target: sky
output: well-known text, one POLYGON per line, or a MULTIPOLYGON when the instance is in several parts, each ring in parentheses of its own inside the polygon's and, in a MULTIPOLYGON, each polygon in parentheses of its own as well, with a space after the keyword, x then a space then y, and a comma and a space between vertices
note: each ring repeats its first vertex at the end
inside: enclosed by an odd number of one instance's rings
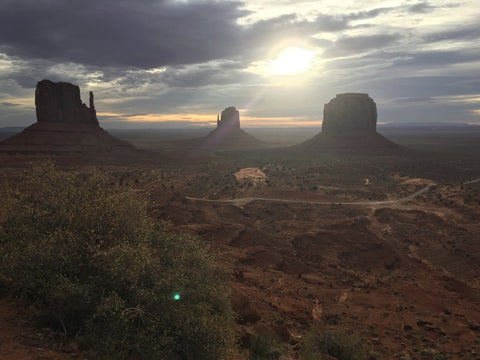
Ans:
POLYGON ((234 106, 240 110, 242 127, 321 127, 324 105, 338 93, 355 92, 368 93, 377 103, 378 123, 467 123, 480 125, 480 0, 366 0, 252 0, 234 1, 194 0, 1 0, 0 5, 0 127, 26 126, 35 122, 34 96, 36 83, 43 79, 70 82, 80 86, 83 101, 88 103, 88 91, 94 91, 97 116, 103 128, 173 128, 215 125, 217 116, 225 107, 234 106))

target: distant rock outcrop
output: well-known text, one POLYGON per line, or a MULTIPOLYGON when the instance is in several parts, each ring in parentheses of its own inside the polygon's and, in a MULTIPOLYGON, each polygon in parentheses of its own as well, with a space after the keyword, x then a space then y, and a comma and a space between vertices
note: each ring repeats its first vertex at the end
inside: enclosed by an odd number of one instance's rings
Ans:
POLYGON ((90 92, 90 96, 89 107, 82 103, 80 97, 80 91, 79 87, 70 83, 62 82, 53 82, 49 80, 43 80, 37 83, 35 94, 35 100, 37 123, 62 123, 85 124, 99 126, 94 105, 93 92, 90 92))
POLYGON ((131 145, 113 137, 100 127, 97 119, 92 91, 90 97, 89 108, 81 102, 79 86, 64 82, 57 83, 47 80, 42 80, 37 83, 35 94, 35 99, 37 122, 25 129, 20 133, 0 143, 0 152, 10 154, 36 156, 50 155, 59 156, 86 155, 96 159, 105 158, 112 156, 132 154, 137 150, 131 145))
POLYGON ((217 128, 210 132, 208 136, 202 140, 200 146, 204 149, 238 149, 259 148, 265 145, 260 141, 240 128, 240 115, 238 110, 233 105, 223 110, 220 117, 217 114, 217 128))
POLYGON ((322 131, 325 135, 360 134, 372 134, 376 132, 377 114, 377 110, 375 102, 366 93, 347 93, 343 94, 338 94, 324 106, 322 131))
POLYGON ((239 112, 235 107, 231 106, 222 111, 220 119, 217 115, 217 128, 240 129, 240 117, 239 112))
POLYGON ((399 149, 399 146, 377 133, 376 129, 377 119, 377 110, 375 102, 366 93, 345 93, 343 94, 338 94, 324 106, 322 129, 321 133, 301 144, 300 147, 304 149, 313 148, 320 148, 324 150, 367 152, 371 152, 399 149))

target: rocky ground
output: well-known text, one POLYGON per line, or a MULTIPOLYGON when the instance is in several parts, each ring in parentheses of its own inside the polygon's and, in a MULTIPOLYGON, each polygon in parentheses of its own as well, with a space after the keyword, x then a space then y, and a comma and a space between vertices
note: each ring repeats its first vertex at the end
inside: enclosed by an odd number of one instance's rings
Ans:
POLYGON ((40 328, 34 319, 34 311, 23 304, 3 296, 0 299, 0 359, 5 360, 55 360, 86 359, 76 344, 62 339, 60 335, 53 332, 47 328, 40 328))
MULTIPOLYGON (((239 330, 245 340, 253 333, 264 332, 281 339, 288 344, 287 352, 293 354, 304 334, 314 327, 346 330, 362 337, 372 354, 384 359, 438 359, 442 358, 469 359, 480 358, 480 316, 478 275, 480 271, 480 227, 479 186, 472 183, 471 187, 442 185, 410 201, 385 205, 316 205, 299 203, 254 201, 244 204, 182 200, 177 194, 167 198, 153 190, 151 197, 156 200, 155 213, 157 217, 172 220, 176 230, 198 234, 222 252, 222 259, 233 267, 232 296, 234 306, 240 315, 239 330)), ((274 188, 269 190, 260 185, 256 188, 262 196, 279 197, 293 200, 332 199, 332 195, 318 191, 289 192, 274 188)), ((425 184, 419 178, 399 182, 398 197, 425 184)), ((337 202, 344 197, 339 193, 337 202)), ((394 198, 394 192, 387 196, 394 198)))
MULTIPOLYGON (((313 329, 338 329, 362 338, 373 359, 480 359, 480 245, 480 183, 461 184, 478 177, 477 160, 441 159, 434 164, 429 158, 409 160, 402 157, 394 158, 289 160, 260 160, 251 155, 217 155, 207 160, 186 160, 181 164, 168 160, 144 164, 82 166, 81 172, 102 171, 109 173, 121 184, 131 187, 150 200, 152 217, 172 222, 173 230, 197 234, 221 254, 221 261, 232 267, 232 302, 239 315, 237 329, 244 344, 252 334, 265 333, 281 340, 286 358, 297 358, 302 338, 313 329), (245 197, 258 197, 285 200, 322 201, 322 204, 258 201, 227 203, 219 201, 245 197), (395 201, 434 183, 428 191, 410 200, 395 201), (216 200, 212 202, 195 200, 189 198, 216 200), (346 206, 344 202, 363 202, 346 206), (455 164, 454 171, 447 164, 455 164)), ((29 312, 20 304, 4 297, 0 302, 0 359, 55 359, 82 358, 75 345, 35 325, 29 312)), ((4 158, 2 163, 6 181, 14 184, 22 175, 23 169, 17 169, 4 158)))

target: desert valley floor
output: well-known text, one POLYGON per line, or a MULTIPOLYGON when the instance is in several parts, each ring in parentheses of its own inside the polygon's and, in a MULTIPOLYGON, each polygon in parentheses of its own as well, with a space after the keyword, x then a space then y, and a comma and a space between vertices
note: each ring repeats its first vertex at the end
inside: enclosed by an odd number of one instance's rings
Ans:
MULTIPOLYGON (((59 168, 84 172, 102 171, 123 186, 131 188, 149 200, 151 217, 172 222, 172 231, 197 234, 221 254, 221 261, 231 267, 231 296, 234 309, 238 312, 237 331, 243 342, 254 333, 266 333, 280 339, 287 355, 295 359, 303 335, 312 327, 339 329, 362 338, 373 359, 480 359, 480 146, 480 131, 455 127, 447 129, 384 128, 384 135, 406 148, 398 153, 341 154, 267 149, 258 150, 199 152, 188 150, 186 134, 160 135, 122 131, 114 135, 132 143, 146 153, 139 162, 128 159, 54 158, 59 168)), ((19 319, 4 315, 1 323, 13 330, 0 329, 0 358, 13 359, 16 350, 26 359, 45 359, 68 358, 78 353, 52 342, 32 342, 19 319)), ((2 155, 0 159, 3 186, 21 183, 24 170, 29 161, 41 158, 22 155, 2 155)), ((281 145, 300 139, 304 134, 285 132, 281 145)), ((10 309, 18 305, 2 298, 2 304, 10 309)), ((257 132, 259 138, 269 140, 267 135, 257 132)), ((23 321, 29 317, 21 311, 23 321)))

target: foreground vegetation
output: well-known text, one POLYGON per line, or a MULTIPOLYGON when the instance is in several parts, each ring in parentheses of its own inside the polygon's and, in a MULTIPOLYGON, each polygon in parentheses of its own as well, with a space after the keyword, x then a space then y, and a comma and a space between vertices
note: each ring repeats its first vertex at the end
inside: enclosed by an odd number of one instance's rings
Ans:
POLYGON ((226 356, 234 346, 233 319, 226 283, 227 272, 217 266, 215 256, 196 237, 168 232, 168 224, 155 222, 146 214, 146 202, 133 192, 115 186, 104 176, 98 174, 90 175, 58 171, 52 163, 45 163, 31 168, 23 191, 8 191, 6 216, 0 227, 0 282, 10 293, 28 300, 38 308, 47 322, 70 338, 94 350, 96 357, 142 359, 218 359, 226 356))

